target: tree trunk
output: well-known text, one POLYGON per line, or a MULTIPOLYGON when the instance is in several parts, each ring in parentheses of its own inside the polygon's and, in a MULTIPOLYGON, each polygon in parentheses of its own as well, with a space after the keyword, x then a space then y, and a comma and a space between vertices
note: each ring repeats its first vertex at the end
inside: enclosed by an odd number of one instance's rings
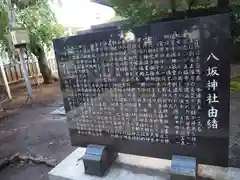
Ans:
POLYGON ((193 5, 196 4, 196 0, 188 0, 188 11, 190 12, 193 5))
POLYGON ((36 45, 33 50, 34 55, 38 58, 38 60, 40 71, 42 74, 44 80, 44 84, 47 84, 52 83, 53 78, 52 76, 52 72, 50 68, 49 68, 47 64, 46 55, 43 47, 42 47, 38 45, 36 45))
POLYGON ((170 6, 172 13, 175 13, 176 11, 176 0, 171 0, 170 2, 170 6))

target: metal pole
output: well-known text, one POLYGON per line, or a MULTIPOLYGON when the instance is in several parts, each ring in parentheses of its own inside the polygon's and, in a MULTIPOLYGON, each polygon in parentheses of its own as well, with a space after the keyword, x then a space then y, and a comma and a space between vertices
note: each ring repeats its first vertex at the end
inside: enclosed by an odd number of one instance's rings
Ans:
MULTIPOLYGON (((26 65, 24 61, 23 52, 24 54, 24 48, 20 47, 21 48, 16 48, 17 53, 18 52, 20 60, 21 66, 21 67, 25 81, 29 96, 32 97, 32 91, 31 84, 29 80, 28 70, 27 69, 26 65)), ((8 10, 9 8, 8 12, 9 20, 11 27, 12 27, 16 26, 15 17, 13 9, 11 0, 8 0, 8 10)), ((9 39, 10 37, 9 41, 10 45, 12 43, 11 34, 9 34, 9 39)))
POLYGON ((28 69, 27 71, 26 62, 25 64, 23 55, 24 51, 24 48, 21 47, 16 49, 19 55, 21 66, 21 67, 23 74, 26 85, 28 92, 29 97, 32 97, 32 91, 31 84, 29 80, 28 69))

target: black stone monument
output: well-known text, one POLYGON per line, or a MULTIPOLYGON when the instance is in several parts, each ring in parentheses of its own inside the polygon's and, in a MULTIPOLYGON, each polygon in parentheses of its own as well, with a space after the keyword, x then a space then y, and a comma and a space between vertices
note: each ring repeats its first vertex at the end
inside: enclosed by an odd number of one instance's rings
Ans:
POLYGON ((54 40, 55 53, 58 64, 65 109, 70 130, 71 141, 74 146, 86 147, 91 144, 106 146, 113 151, 118 152, 161 158, 171 159, 173 155, 189 156, 197 158, 197 163, 222 166, 228 166, 229 122, 229 88, 231 51, 230 14, 217 15, 165 22, 160 22, 133 28, 129 31, 122 29, 114 29, 63 38, 54 40))

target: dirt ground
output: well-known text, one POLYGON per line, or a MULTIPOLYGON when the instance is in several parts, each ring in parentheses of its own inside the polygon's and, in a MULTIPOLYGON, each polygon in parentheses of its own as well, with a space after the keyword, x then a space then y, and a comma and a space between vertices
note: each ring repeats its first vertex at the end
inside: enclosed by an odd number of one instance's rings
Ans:
MULTIPOLYGON (((13 90, 13 102, 7 102, 2 106, 6 111, 0 121, 0 159, 6 158, 18 153, 24 154, 27 153, 33 155, 37 155, 45 157, 49 159, 55 159, 58 163, 67 156, 74 148, 70 144, 67 125, 64 118, 56 117, 50 114, 54 110, 62 104, 61 98, 61 94, 58 83, 47 85, 41 85, 41 88, 34 87, 33 98, 23 105, 27 98, 27 94, 24 88, 20 90, 13 90)), ((0 171, 0 180, 28 180, 37 179, 47 180, 47 172, 52 169, 44 165, 38 165, 22 163, 14 164, 0 171)))
MULTIPOLYGON (((27 94, 25 88, 16 87, 12 88, 13 96, 13 101, 4 103, 3 108, 7 111, 0 114, 0 159, 7 158, 17 153, 36 155, 46 157, 46 158, 56 160, 58 164, 63 159, 74 150, 70 143, 67 124, 64 117, 55 116, 51 115, 51 112, 62 105, 61 94, 58 83, 48 85, 41 85, 41 87, 34 87, 33 98, 28 100, 24 105, 24 103, 27 99, 27 94)), ((18 162, 10 165, 0 171, 0 180, 48 180, 47 174, 52 168, 45 165, 39 165, 30 163, 18 162)), ((229 162, 231 166, 236 166, 240 167, 240 94, 238 93, 231 96, 230 121, 230 153, 229 162)))

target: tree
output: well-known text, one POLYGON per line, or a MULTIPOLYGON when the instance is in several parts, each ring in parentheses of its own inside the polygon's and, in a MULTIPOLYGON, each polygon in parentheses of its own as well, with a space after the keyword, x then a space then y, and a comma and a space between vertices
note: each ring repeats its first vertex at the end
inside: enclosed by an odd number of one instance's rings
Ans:
MULTIPOLYGON (((14 10, 17 22, 20 26, 25 28, 28 32, 30 40, 29 48, 33 54, 37 57, 41 73, 43 74, 44 83, 50 83, 53 78, 51 70, 48 66, 46 60, 46 55, 44 49, 45 47, 50 48, 52 43, 52 39, 56 38, 64 34, 64 28, 56 23, 56 18, 49 5, 49 0, 11 0, 15 8, 14 10)), ((6 14, 7 10, 5 0, 0 3, 0 6, 4 8, 2 8, 0 13, 4 14, 0 18, 0 22, 5 23, 2 29, 4 30, 0 29, 0 40, 3 47, 9 47, 8 39, 6 43, 7 35, 10 31, 10 27, 8 23, 5 22, 9 22, 8 16, 6 14)), ((9 49, 11 48, 6 48, 9 49)))
POLYGON ((9 36, 8 36, 10 32, 10 28, 8 14, 8 9, 7 2, 2 0, 2 1, 0 0, 0 52, 5 51, 9 52, 10 56, 12 54, 10 49, 12 49, 11 44, 9 42, 9 36))
POLYGON ((52 43, 52 39, 53 39, 60 36, 64 34, 64 28, 59 25, 56 24, 56 21, 54 13, 52 12, 47 0, 37 0, 39 1, 35 4, 26 8, 25 8, 18 13, 18 22, 24 27, 28 30, 30 37, 30 48, 32 52, 38 59, 40 70, 43 76, 44 80, 45 83, 49 83, 52 79, 52 75, 51 71, 46 62, 46 57, 44 49, 44 47, 50 48, 52 43))
MULTIPOLYGON (((104 0, 107 2, 114 8, 119 15, 129 19, 133 24, 142 24, 165 18, 174 15, 174 13, 179 12, 191 12, 191 10, 202 9, 207 9, 211 7, 215 6, 219 8, 224 8, 228 7, 230 0, 104 0)), ((240 0, 232 0, 231 3, 236 5, 236 4, 240 3, 240 0)))
POLYGON ((223 8, 229 5, 230 4, 230 0, 226 0, 222 1, 223 0, 218 0, 217 6, 218 4, 219 7, 223 7, 223 8))
POLYGON ((180 0, 104 0, 114 8, 118 15, 128 19, 133 25, 138 24, 145 24, 150 23, 156 20, 160 20, 165 18, 169 18, 178 19, 186 17, 191 17, 205 15, 212 12, 225 12, 231 9, 233 13, 232 30, 232 35, 234 39, 234 43, 236 42, 240 42, 240 0, 180 0))

